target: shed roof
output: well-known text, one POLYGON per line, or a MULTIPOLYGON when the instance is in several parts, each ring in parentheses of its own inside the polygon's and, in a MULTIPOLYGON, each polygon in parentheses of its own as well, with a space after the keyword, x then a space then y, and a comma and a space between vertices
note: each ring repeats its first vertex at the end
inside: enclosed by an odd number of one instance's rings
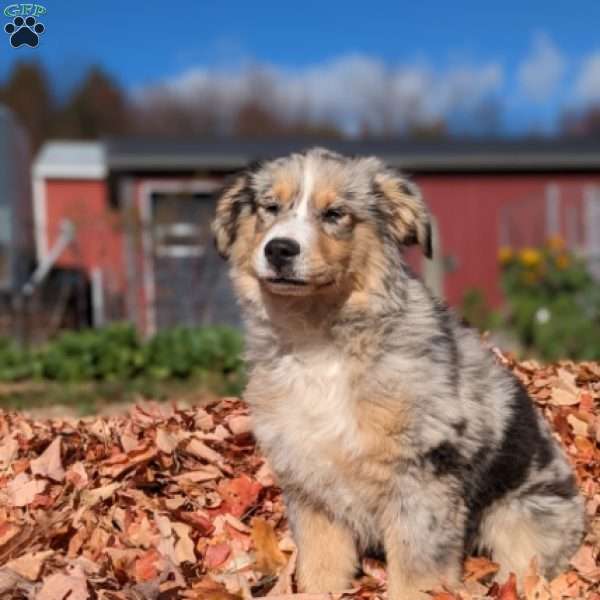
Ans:
POLYGON ((89 142, 64 140, 46 142, 39 152, 33 164, 33 177, 52 178, 85 179, 103 179, 107 173, 106 149, 103 142, 89 142))
POLYGON ((200 170, 233 171, 243 168, 254 161, 267 159, 316 146, 322 146, 347 155, 377 155, 392 166, 411 172, 555 172, 600 171, 600 139, 520 139, 368 140, 346 140, 291 138, 263 139, 213 139, 191 140, 127 138, 116 138, 103 141, 87 142, 62 140, 47 142, 38 154, 33 167, 34 176, 57 178, 95 179, 104 177, 109 173, 192 172, 200 170))
POLYGON ((232 170, 242 168, 253 161, 266 159, 315 146, 321 146, 349 155, 377 155, 393 166, 413 172, 484 172, 488 171, 511 172, 554 171, 600 171, 600 139, 517 139, 371 140, 294 139, 251 139, 159 140, 121 138, 107 141, 107 160, 110 171, 179 171, 203 169, 232 170))

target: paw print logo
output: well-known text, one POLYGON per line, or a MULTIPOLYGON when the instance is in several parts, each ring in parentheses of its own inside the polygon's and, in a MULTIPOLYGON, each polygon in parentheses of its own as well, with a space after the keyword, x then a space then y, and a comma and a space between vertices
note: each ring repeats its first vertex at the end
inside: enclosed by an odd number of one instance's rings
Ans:
POLYGON ((30 16, 25 19, 20 16, 16 16, 11 23, 6 24, 4 28, 5 32, 10 35, 10 43, 15 48, 26 45, 34 48, 38 46, 39 40, 39 36, 44 33, 45 27, 42 23, 38 22, 35 17, 30 16))

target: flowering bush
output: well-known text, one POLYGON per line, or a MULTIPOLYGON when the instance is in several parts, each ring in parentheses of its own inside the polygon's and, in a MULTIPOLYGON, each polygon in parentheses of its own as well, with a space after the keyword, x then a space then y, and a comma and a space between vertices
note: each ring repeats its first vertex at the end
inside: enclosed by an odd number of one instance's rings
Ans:
POLYGON ((526 349, 534 352, 544 359, 551 360, 566 357, 577 359, 600 359, 600 284, 593 279, 582 260, 566 249, 563 239, 554 236, 542 248, 524 248, 518 251, 505 247, 500 249, 499 258, 502 268, 502 284, 508 304, 507 326, 512 329, 526 349))

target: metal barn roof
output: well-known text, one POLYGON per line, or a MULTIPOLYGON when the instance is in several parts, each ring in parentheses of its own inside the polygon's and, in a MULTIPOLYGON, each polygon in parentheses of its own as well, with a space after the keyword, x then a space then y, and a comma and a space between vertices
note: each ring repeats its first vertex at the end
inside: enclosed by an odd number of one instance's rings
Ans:
POLYGON ((554 171, 600 171, 600 140, 573 139, 477 140, 472 139, 418 140, 344 140, 322 139, 217 139, 197 141, 132 139, 107 140, 107 160, 110 171, 181 171, 201 169, 232 170, 242 168, 253 161, 267 159, 319 145, 349 155, 377 155, 393 166, 413 172, 483 172, 490 171, 509 172, 554 171))
POLYGON ((47 142, 43 145, 36 158, 33 165, 33 174, 35 178, 97 179, 103 179, 107 174, 107 167, 105 145, 101 142, 88 142, 64 140, 47 142))
POLYGON ((217 139, 189 140, 117 138, 94 142, 68 141, 50 141, 43 146, 34 163, 34 177, 93 179, 106 177, 107 173, 193 172, 203 170, 230 172, 243 168, 254 161, 267 159, 316 146, 321 146, 348 155, 377 155, 392 166, 411 172, 443 172, 450 173, 473 172, 565 172, 600 171, 600 139, 520 139, 479 140, 471 139, 417 140, 354 140, 290 138, 264 139, 217 139))

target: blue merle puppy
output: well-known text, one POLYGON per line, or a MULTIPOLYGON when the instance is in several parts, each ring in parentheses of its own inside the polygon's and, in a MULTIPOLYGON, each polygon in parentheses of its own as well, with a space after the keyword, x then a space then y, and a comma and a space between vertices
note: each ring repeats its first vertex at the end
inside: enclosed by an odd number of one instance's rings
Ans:
POLYGON ((429 214, 415 186, 375 158, 347 158, 318 148, 265 163, 240 175, 221 195, 213 227, 219 252, 229 259, 231 276, 245 316, 250 373, 245 398, 252 408, 256 436, 282 486, 299 554, 297 576, 300 589, 311 593, 347 589, 363 554, 371 547, 381 547, 386 554, 390 598, 411 600, 436 587, 459 583, 464 556, 474 552, 486 552, 501 565, 501 578, 511 571, 521 576, 534 557, 549 577, 564 568, 580 542, 584 528, 583 508, 569 464, 521 384, 483 348, 476 334, 463 326, 404 265, 402 249, 415 242, 431 255, 429 214))

